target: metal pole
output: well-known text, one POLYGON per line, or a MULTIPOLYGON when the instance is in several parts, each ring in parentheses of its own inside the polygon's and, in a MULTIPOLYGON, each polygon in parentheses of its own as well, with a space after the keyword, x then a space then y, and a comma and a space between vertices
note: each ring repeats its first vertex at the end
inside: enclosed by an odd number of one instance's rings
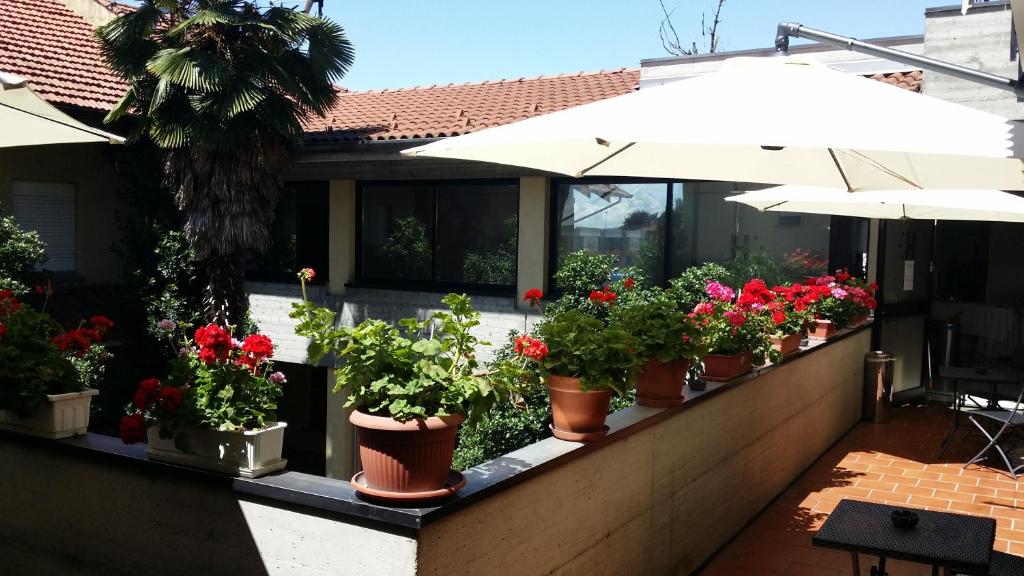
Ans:
POLYGON ((854 39, 807 27, 797 23, 782 22, 778 24, 775 44, 777 52, 781 55, 788 55, 790 37, 803 38, 860 53, 875 56, 902 63, 919 67, 925 70, 937 72, 1011 92, 1024 98, 1024 91, 1017 81, 966 67, 906 52, 871 44, 854 39))

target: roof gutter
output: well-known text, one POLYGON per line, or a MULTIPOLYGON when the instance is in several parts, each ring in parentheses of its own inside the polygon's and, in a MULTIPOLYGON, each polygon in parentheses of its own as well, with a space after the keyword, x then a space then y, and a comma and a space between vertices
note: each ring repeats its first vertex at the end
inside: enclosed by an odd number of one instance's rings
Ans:
POLYGON ((854 39, 807 27, 797 23, 782 22, 778 24, 775 44, 778 55, 789 55, 789 37, 808 39, 839 48, 919 67, 924 70, 936 72, 973 82, 1015 93, 1018 97, 1024 97, 1024 90, 1017 81, 966 67, 898 50, 875 45, 854 39))

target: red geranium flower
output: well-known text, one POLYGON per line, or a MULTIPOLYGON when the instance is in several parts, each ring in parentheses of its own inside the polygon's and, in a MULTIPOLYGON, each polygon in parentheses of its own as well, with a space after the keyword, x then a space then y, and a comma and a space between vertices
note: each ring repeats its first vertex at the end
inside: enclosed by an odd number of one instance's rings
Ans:
POLYGON ((155 378, 148 378, 140 382, 134 397, 134 404, 137 409, 142 410, 148 410, 153 404, 159 391, 161 384, 159 380, 155 378))
POLYGON ((238 360, 237 363, 248 367, 255 372, 258 365, 273 355, 274 348, 271 339, 261 334, 254 334, 247 337, 241 347, 243 354, 238 360))
POLYGON ((205 363, 210 364, 218 360, 226 360, 233 346, 232 339, 230 333, 220 326, 215 324, 210 324, 206 326, 198 328, 195 333, 195 342, 200 348, 199 359, 205 363))
POLYGON ((536 288, 531 288, 525 292, 523 300, 529 302, 531 306, 535 306, 539 304, 540 300, 543 298, 543 294, 541 290, 536 288))
POLYGON ((627 290, 630 290, 634 288, 635 282, 634 278, 630 277, 625 280, 624 285, 627 290))
POLYGON ((173 414, 179 408, 182 402, 182 392, 178 387, 169 387, 161 388, 158 398, 158 403, 166 414, 173 414))
POLYGON ((516 353, 539 362, 541 360, 546 357, 549 351, 547 345, 542 341, 527 335, 522 335, 515 338, 514 343, 514 349, 516 353))
POLYGON ((99 340, 99 334, 93 329, 79 329, 71 330, 52 338, 51 342, 55 345, 62 351, 69 351, 78 357, 83 357, 90 349, 94 341, 99 340))
POLYGON ((774 310, 772 313, 772 320, 776 325, 780 325, 785 322, 786 318, 785 314, 779 310, 774 310))
POLYGON ((315 278, 316 274, 314 269, 308 267, 300 270, 298 276, 300 279, 308 282, 315 278))
POLYGON ((21 304, 10 290, 0 290, 0 316, 4 316, 20 309, 22 305, 21 304))
POLYGON ((610 290, 609 286, 604 286, 601 291, 592 291, 589 297, 590 302, 602 304, 613 304, 617 298, 617 294, 610 290))
POLYGON ((141 414, 135 414, 122 417, 119 428, 119 436, 125 444, 131 444, 139 442, 146 438, 146 425, 144 416, 141 414))
POLYGON ((108 330, 114 325, 113 321, 106 317, 101 315, 97 315, 90 318, 89 322, 95 330, 102 331, 108 330))

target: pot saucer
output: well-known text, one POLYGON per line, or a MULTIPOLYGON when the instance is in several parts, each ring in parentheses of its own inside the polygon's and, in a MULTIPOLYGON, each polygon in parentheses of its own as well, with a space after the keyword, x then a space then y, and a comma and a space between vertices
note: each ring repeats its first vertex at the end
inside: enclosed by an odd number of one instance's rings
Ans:
POLYGON ((352 487, 360 494, 373 499, 390 502, 403 503, 411 503, 442 498, 452 495, 466 484, 467 480, 461 472, 451 470, 443 488, 434 490, 411 492, 396 492, 373 488, 367 485, 363 471, 356 473, 351 480, 352 487))
POLYGON ((553 424, 549 424, 549 428, 555 437, 562 440, 577 442, 591 442, 604 437, 610 429, 606 424, 600 430, 588 432, 573 432, 565 431, 555 428, 553 424))
POLYGON ((656 408, 669 408, 677 406, 683 403, 684 400, 682 396, 675 398, 644 398, 637 395, 636 403, 641 406, 656 408))

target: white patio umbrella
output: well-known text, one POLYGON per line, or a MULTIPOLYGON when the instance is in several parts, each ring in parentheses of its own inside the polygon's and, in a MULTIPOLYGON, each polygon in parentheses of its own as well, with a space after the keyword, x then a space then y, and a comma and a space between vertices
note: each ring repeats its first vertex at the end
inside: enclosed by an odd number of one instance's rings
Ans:
POLYGON ((1017 124, 1001 117, 830 68, 801 56, 766 58, 736 58, 726 61, 719 71, 457 137, 449 138, 403 151, 405 155, 472 160, 514 165, 574 176, 656 177, 812 185, 855 190, 918 188, 983 188, 1024 190, 1024 152, 1017 124))
POLYGON ((0 72, 0 148, 52 144, 77 143, 104 143, 119 144, 124 142, 123 138, 90 127, 74 119, 53 107, 29 89, 26 80, 17 76, 0 72))
POLYGON ((724 198, 728 201, 741 203, 763 211, 809 213, 887 219, 960 220, 1011 222, 1024 222, 1024 198, 999 190, 905 190, 871 191, 851 193, 843 189, 830 189, 788 185, 759 190, 724 198))

